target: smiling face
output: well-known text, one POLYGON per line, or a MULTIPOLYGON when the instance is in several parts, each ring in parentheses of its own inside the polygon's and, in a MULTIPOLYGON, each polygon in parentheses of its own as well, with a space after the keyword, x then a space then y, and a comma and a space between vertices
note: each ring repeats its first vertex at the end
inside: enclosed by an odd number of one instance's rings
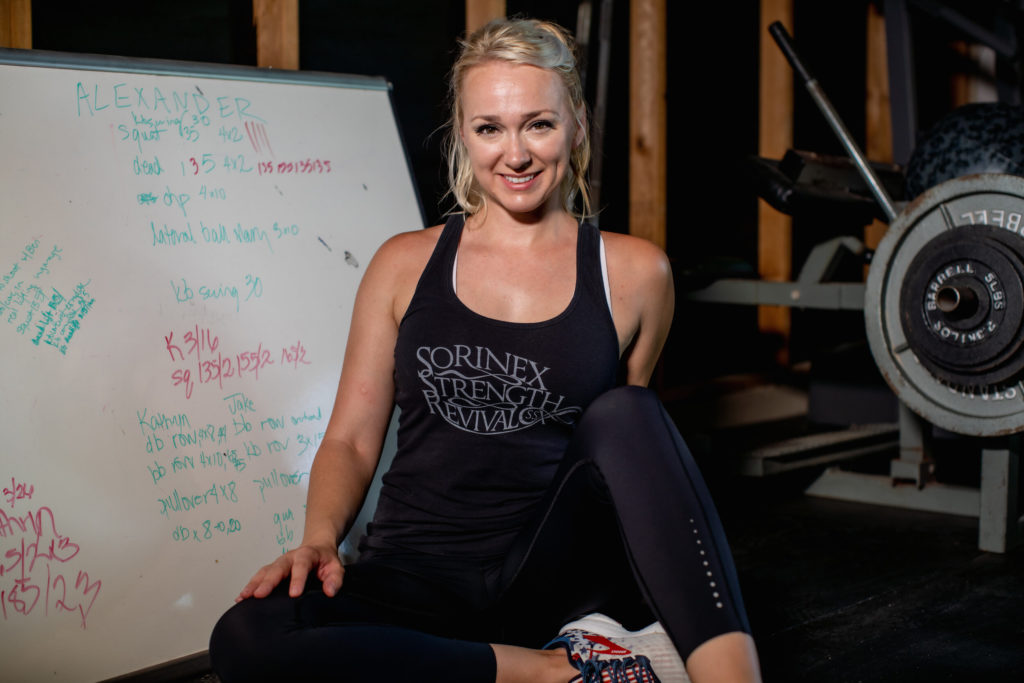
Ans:
POLYGON ((582 139, 584 134, 561 80, 555 73, 538 67, 501 61, 490 61, 473 67, 466 72, 462 85, 460 137, 465 145, 477 188, 486 199, 489 209, 497 209, 510 214, 539 216, 548 211, 564 210, 561 186, 570 170, 570 152, 582 139))

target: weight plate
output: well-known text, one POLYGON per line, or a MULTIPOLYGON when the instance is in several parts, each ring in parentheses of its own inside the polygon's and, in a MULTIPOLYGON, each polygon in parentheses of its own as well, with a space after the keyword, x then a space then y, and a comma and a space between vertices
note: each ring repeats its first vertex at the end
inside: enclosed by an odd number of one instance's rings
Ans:
POLYGON ((1014 250, 995 237, 996 228, 980 224, 947 231, 924 245, 910 266, 903 285, 900 303, 904 333, 919 361, 941 379, 958 386, 979 388, 1008 381, 1024 368, 1024 355, 1018 353, 1021 346, 1021 315, 1024 308, 1024 264, 1014 250))
POLYGON ((925 419, 949 431, 974 436, 993 436, 1024 431, 1024 330, 1024 178, 1002 174, 981 174, 950 179, 922 193, 893 221, 873 257, 865 289, 865 322, 869 345, 879 369, 900 400, 925 419))

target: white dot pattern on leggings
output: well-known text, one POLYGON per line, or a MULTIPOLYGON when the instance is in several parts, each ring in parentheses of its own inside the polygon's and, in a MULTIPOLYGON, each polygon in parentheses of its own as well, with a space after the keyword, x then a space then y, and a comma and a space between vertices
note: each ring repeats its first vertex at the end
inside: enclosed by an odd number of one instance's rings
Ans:
MULTIPOLYGON (((712 596, 716 601, 715 606, 719 609, 723 608, 723 603, 717 599, 721 597, 719 592, 714 590, 717 586, 712 571, 708 569, 705 573, 710 580, 708 585, 712 590, 712 596)), ((695 537, 695 544, 702 547, 702 540, 699 538, 700 534, 693 517, 688 520, 692 526, 692 531, 695 537)), ((710 563, 706 559, 702 560, 702 567, 708 568, 710 563)), ((706 551, 701 548, 698 553, 702 557, 706 557, 706 551)))

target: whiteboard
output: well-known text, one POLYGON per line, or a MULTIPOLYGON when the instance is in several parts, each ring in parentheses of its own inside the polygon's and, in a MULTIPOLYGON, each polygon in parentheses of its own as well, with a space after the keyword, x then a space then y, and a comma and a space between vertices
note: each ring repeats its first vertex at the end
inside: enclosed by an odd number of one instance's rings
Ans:
POLYGON ((384 80, 189 64, 0 50, 0 544, 0 681, 88 681, 123 675, 206 650, 211 627, 255 569, 300 542, 309 467, 332 407, 357 284, 374 251, 390 235, 423 226, 423 219, 384 80))

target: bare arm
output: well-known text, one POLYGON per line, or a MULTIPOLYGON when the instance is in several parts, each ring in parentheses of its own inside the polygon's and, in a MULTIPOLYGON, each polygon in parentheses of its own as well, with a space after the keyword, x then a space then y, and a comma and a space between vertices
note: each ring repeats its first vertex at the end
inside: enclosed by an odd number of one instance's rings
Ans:
POLYGON ((669 332, 674 311, 674 287, 670 264, 662 249, 645 240, 625 235, 605 233, 613 315, 627 369, 627 384, 647 386, 669 332))
POLYGON ((241 591, 238 600, 265 597, 290 574, 289 595, 300 595, 311 570, 320 579, 327 595, 334 595, 341 585, 344 571, 338 553, 338 544, 359 512, 378 462, 394 399, 394 350, 400 318, 411 296, 410 279, 413 287, 422 267, 422 247, 430 241, 424 240, 421 232, 412 237, 401 235, 382 246, 369 265, 357 292, 339 387, 328 426, 311 468, 303 539, 301 545, 260 569, 241 591))

